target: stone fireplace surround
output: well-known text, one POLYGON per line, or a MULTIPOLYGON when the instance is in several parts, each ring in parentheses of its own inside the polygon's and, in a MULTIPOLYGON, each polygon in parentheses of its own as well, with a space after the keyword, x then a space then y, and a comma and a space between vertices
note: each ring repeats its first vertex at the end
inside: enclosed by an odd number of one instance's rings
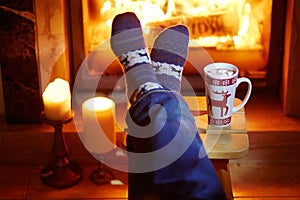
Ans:
POLYGON ((0 109, 2 116, 5 110, 5 118, 7 123, 40 123, 40 114, 43 108, 41 95, 47 84, 55 78, 60 77, 69 80, 69 74, 66 58, 67 51, 65 39, 63 11, 63 1, 57 0, 50 1, 32 0, 24 1, 17 0, 13 1, 0 1, 0 15, 1 19, 0 37, 1 49, 0 64, 2 76, 2 82, 0 84, 3 90, 0 97, 4 96, 0 103, 5 105, 0 109))
MULTIPOLYGON (((5 121, 10 124, 19 123, 40 123, 40 113, 42 109, 41 93, 51 79, 59 76, 64 78, 70 80, 67 58, 66 45, 63 41, 64 33, 64 29, 54 29, 64 25, 60 24, 53 24, 55 20, 44 21, 39 24, 36 19, 42 15, 46 18, 51 19, 59 18, 63 21, 61 1, 55 0, 51 1, 55 10, 50 10, 47 1, 31 0, 26 1, 17 0, 13 1, 0 1, 0 15, 1 19, 0 34, 0 42, 1 46, 0 63, 2 81, 0 81, 0 114, 5 116, 5 121), (48 39, 41 42, 41 38, 48 39)), ((288 0, 286 8, 287 12, 286 19, 285 42, 283 47, 284 51, 282 58, 282 84, 276 88, 280 90, 283 110, 288 115, 300 115, 300 105, 293 102, 299 102, 300 91, 300 87, 296 80, 300 77, 299 59, 295 59, 300 55, 300 45, 297 39, 297 33, 299 30, 300 2, 293 0, 288 0)))

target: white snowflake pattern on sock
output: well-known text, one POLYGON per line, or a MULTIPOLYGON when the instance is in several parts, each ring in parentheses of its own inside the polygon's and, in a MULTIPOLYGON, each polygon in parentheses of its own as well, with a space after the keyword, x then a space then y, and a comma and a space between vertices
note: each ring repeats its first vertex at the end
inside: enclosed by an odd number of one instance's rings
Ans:
POLYGON ((119 57, 120 62, 125 68, 133 66, 137 64, 139 64, 146 63, 151 64, 150 57, 146 48, 142 48, 144 49, 140 49, 128 52, 121 55, 119 57))
POLYGON ((173 77, 179 80, 181 80, 182 74, 182 67, 178 65, 171 64, 158 62, 153 61, 152 64, 154 70, 156 74, 165 74, 173 77))

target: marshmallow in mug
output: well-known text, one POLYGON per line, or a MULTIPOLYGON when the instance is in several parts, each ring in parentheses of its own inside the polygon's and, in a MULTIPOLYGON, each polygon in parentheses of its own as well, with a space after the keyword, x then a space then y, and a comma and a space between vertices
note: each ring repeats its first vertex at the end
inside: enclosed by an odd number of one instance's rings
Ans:
POLYGON ((207 71, 208 74, 212 76, 218 76, 226 78, 227 77, 231 76, 236 73, 236 71, 232 69, 226 69, 218 68, 216 69, 212 69, 207 71))

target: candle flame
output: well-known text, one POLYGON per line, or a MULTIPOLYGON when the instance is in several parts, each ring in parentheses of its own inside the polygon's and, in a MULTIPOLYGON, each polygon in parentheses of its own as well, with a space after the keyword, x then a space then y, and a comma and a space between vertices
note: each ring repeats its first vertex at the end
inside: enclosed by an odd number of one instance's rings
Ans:
POLYGON ((59 102, 66 99, 70 96, 70 90, 69 83, 66 81, 60 78, 58 78, 53 81, 54 82, 49 83, 49 84, 45 90, 42 95, 50 100, 50 101, 55 102, 59 102))

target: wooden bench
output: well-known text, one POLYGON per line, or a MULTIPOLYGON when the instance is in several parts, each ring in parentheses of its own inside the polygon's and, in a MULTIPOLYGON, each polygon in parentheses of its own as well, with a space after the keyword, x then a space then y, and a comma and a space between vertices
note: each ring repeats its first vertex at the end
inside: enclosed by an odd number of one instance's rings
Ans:
MULTIPOLYGON (((203 96, 185 96, 184 98, 189 106, 191 111, 194 115, 199 132, 208 156, 212 162, 217 172, 223 187, 226 194, 227 199, 233 199, 233 196, 229 168, 229 160, 241 158, 247 155, 249 150, 249 142, 246 123, 245 112, 244 108, 233 114, 232 119, 231 126, 224 128, 219 128, 213 127, 208 125, 206 102, 206 98, 203 96)), ((242 101, 238 99, 235 99, 234 104, 237 105, 242 101)))

